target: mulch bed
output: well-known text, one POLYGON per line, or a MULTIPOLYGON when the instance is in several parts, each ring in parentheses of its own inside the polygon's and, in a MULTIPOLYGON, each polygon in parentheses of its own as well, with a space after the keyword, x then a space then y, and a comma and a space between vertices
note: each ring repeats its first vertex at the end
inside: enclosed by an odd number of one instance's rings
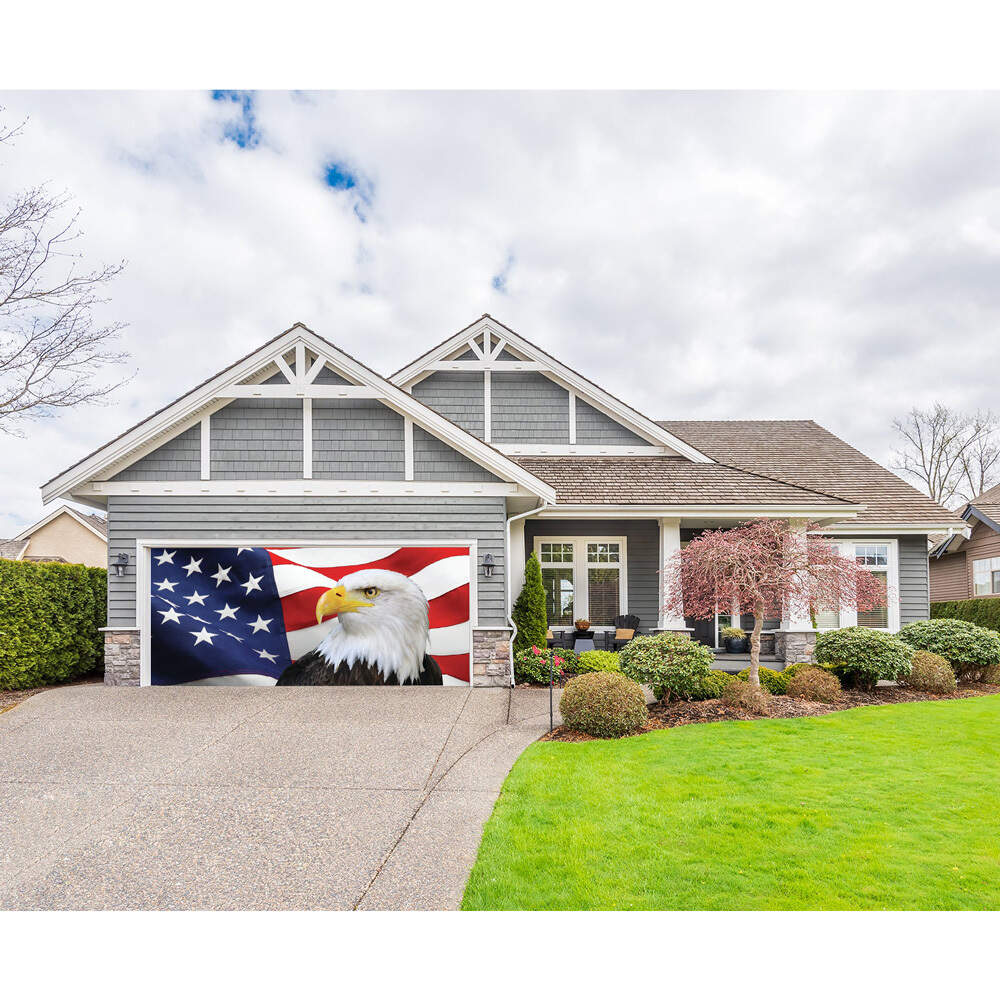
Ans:
POLYGON ((103 678, 97 674, 62 684, 16 690, 0 690, 0 714, 13 708, 35 694, 56 688, 82 685, 87 684, 103 683, 103 678))
MULTIPOLYGON (((1000 686, 974 682, 961 684, 954 692, 947 694, 935 694, 886 685, 869 692, 849 690, 841 692, 836 702, 830 704, 797 700, 787 696, 769 696, 770 714, 765 718, 795 718, 817 716, 864 706, 924 701, 949 700, 988 695, 1000 694, 1000 686)), ((657 730, 686 725, 732 720, 750 721, 762 718, 741 710, 726 707, 719 698, 697 702, 657 702, 649 707, 649 721, 635 735, 657 730)), ((545 741, 582 742, 599 739, 559 725, 551 732, 540 738, 545 741)))

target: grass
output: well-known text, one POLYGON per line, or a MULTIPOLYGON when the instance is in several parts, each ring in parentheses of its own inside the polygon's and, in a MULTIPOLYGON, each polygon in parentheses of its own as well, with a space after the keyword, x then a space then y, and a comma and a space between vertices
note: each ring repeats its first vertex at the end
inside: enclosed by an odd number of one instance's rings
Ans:
POLYGON ((466 909, 968 909, 1000 908, 1000 761, 1000 696, 862 708, 813 718, 691 725, 617 741, 534 743, 515 764, 488 823, 462 905, 466 909))

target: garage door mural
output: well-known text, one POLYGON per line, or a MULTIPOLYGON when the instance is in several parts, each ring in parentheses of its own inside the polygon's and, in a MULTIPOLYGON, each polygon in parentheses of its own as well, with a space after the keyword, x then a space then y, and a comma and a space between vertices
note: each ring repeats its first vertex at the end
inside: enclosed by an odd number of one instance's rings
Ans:
POLYGON ((309 685, 408 684, 412 685, 470 684, 470 551, 468 547, 354 547, 334 546, 279 548, 234 547, 152 548, 150 552, 150 678, 153 685, 186 684, 309 685))

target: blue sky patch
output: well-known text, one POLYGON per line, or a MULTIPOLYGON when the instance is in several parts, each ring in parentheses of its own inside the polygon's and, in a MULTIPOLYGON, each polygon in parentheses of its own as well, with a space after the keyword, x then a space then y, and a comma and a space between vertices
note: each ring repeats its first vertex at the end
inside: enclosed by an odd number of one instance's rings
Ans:
POLYGON ((502 294, 506 295, 508 291, 507 284, 509 276, 515 260, 513 254, 509 254, 505 263, 499 272, 493 275, 491 282, 492 288, 502 294))
POLYGON ((221 102, 230 102, 238 105, 239 117, 235 120, 226 124, 223 135, 227 141, 231 141, 241 148, 254 148, 259 144, 261 133, 257 125, 255 109, 255 95, 253 91, 226 90, 213 90, 211 94, 213 100, 221 102))
POLYGON ((369 180, 343 162, 331 161, 324 166, 323 171, 324 180, 327 186, 334 190, 348 192, 354 195, 353 211, 362 222, 367 222, 368 210, 371 206, 374 193, 373 185, 369 180))

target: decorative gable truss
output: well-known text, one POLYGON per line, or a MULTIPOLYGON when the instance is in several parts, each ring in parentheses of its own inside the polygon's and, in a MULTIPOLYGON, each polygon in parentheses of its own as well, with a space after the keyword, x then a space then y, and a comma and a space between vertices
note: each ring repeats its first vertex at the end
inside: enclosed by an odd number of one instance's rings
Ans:
POLYGON ((298 324, 145 420, 44 485, 42 498, 72 497, 101 505, 113 495, 463 495, 521 495, 554 502, 554 490, 498 451, 478 439, 303 326, 298 324))
POLYGON ((391 377, 392 381, 507 455, 670 455, 707 463, 712 460, 486 314, 391 377))

